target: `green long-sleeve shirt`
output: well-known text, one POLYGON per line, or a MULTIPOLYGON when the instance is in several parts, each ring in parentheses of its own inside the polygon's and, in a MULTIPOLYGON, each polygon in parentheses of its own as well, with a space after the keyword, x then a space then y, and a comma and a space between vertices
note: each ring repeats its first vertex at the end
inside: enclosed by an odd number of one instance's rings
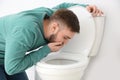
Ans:
POLYGON ((42 7, 31 10, 24 11, 19 13, 6 16, 0 18, 0 65, 4 65, 5 67, 6 72, 10 75, 23 71, 29 67, 30 67, 43 58, 51 51, 47 44, 47 42, 44 36, 43 25, 43 20, 45 16, 46 15, 50 16, 57 10, 63 8, 68 8, 75 5, 79 5, 84 7, 87 5, 81 4, 63 3, 51 9, 49 8, 42 7), (39 47, 42 46, 44 46, 36 51, 33 51, 28 54, 25 53, 32 50, 33 50, 39 47))

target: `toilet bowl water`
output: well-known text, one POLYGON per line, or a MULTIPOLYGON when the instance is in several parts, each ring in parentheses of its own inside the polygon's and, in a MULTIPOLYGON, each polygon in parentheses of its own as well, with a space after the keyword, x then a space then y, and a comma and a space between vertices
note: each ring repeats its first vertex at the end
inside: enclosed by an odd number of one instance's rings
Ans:
POLYGON ((53 59, 51 60, 50 60, 46 62, 47 64, 58 65, 66 65, 73 64, 77 62, 78 62, 78 61, 66 59, 53 59))

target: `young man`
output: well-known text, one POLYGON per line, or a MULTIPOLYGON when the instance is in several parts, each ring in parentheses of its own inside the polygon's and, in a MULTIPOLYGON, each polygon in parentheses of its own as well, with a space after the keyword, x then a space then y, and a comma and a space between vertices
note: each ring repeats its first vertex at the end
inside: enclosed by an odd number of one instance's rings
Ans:
POLYGON ((79 26, 79 22, 76 16, 72 11, 65 9, 66 8, 77 5, 85 7, 89 12, 93 14, 93 16, 100 15, 102 14, 102 10, 101 12, 96 6, 93 6, 81 4, 64 3, 59 5, 58 6, 51 9, 43 7, 42 7, 35 9, 21 12, 16 14, 5 16, 0 18, 0 80, 28 80, 27 76, 26 75, 25 70, 35 64, 43 58, 49 54, 47 53, 58 51, 64 45, 73 37, 75 33, 79 33, 80 28, 79 26), (37 51, 33 51, 28 54, 25 53, 27 52, 35 49, 38 48, 39 48, 37 51), (40 48, 39 47, 43 46, 44 47, 40 48))

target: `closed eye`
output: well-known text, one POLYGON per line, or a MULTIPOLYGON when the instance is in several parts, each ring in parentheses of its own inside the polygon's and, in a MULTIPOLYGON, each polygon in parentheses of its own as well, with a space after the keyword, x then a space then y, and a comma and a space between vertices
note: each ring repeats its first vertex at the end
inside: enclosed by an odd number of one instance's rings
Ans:
POLYGON ((64 39, 71 39, 69 36, 65 36, 64 39))

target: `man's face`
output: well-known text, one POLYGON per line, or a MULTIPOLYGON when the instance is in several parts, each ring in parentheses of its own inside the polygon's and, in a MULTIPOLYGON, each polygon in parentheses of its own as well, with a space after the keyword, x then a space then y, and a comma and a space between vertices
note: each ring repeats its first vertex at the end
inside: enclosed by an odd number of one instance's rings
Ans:
POLYGON ((60 29, 55 33, 51 34, 48 39, 49 42, 62 42, 63 46, 65 44, 74 36, 75 32, 70 31, 70 29, 69 29, 66 27, 62 29, 60 29))

